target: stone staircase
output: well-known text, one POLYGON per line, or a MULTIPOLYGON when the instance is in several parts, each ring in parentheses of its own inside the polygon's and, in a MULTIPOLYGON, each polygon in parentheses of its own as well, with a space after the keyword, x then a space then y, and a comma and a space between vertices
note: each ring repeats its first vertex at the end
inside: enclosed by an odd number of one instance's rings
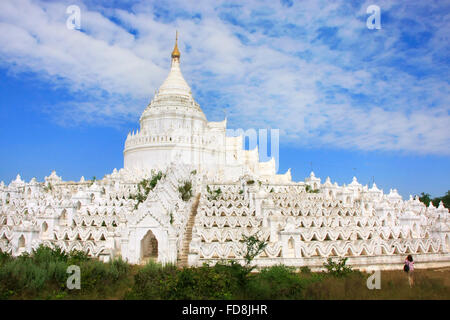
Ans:
POLYGON ((186 228, 186 233, 183 242, 182 250, 180 256, 178 257, 177 264, 180 267, 188 267, 188 262, 189 246, 192 239, 192 233, 193 227, 195 223, 195 218, 199 204, 201 194, 199 193, 196 197, 196 198, 193 204, 191 213, 188 220, 186 228))

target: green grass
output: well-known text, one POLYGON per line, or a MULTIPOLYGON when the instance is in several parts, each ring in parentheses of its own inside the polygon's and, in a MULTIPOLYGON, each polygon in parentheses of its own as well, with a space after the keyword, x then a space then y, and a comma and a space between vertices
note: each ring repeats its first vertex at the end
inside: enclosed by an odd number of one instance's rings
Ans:
POLYGON ((61 250, 39 247, 35 252, 15 258, 0 252, 0 299, 181 299, 203 299, 207 300, 222 299, 450 299, 450 269, 424 270, 415 270, 415 286, 410 289, 406 274, 402 271, 381 271, 381 290, 369 290, 366 285, 369 274, 346 269, 344 273, 338 264, 330 264, 329 272, 316 273, 303 266, 300 271, 281 265, 261 269, 260 272, 253 272, 248 268, 235 263, 222 262, 214 266, 204 265, 200 267, 180 268, 173 265, 164 266, 151 262, 144 266, 130 265, 119 259, 106 263, 90 258, 79 250, 67 254, 61 250), (66 271, 69 265, 79 265, 81 272, 81 290, 70 290, 66 288, 66 282, 69 275, 66 271))
POLYGON ((449 282, 450 270, 419 270, 415 269, 415 284, 411 289, 409 286, 407 276, 402 270, 394 271, 381 271, 381 289, 377 289, 369 290, 366 285, 367 278, 371 275, 364 273, 353 273, 343 278, 331 277, 324 277, 322 281, 312 283, 306 290, 306 299, 336 299, 359 300, 369 300, 388 299, 386 300, 411 299, 450 299, 450 289, 449 282))

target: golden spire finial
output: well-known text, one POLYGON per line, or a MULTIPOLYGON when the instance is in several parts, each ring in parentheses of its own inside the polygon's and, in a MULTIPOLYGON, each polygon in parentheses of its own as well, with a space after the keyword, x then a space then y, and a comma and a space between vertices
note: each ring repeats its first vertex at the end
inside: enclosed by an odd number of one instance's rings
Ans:
POLYGON ((175 46, 172 53, 172 59, 177 58, 179 59, 180 57, 180 53, 178 49, 177 43, 178 37, 178 31, 176 31, 176 41, 175 46))

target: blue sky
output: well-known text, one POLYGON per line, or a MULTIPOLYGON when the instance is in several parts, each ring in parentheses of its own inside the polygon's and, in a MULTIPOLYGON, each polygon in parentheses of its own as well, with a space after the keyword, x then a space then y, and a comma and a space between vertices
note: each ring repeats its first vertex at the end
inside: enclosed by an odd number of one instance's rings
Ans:
POLYGON ((373 180, 386 192, 395 187, 403 197, 424 191, 436 196, 443 195, 449 188, 450 175, 449 54, 450 3, 443 1, 213 1, 80 1, 2 0, 0 4, 0 136, 1 140, 0 179, 8 183, 19 173, 28 181, 34 176, 40 181, 54 169, 66 180, 100 177, 123 165, 123 144, 128 132, 138 127, 139 116, 167 75, 175 30, 179 30, 182 71, 199 103, 209 120, 222 120, 226 109, 230 128, 280 128, 280 173, 291 167, 294 181, 303 180, 312 168, 317 176, 348 184, 355 174, 363 185, 373 180), (381 8, 381 30, 370 30, 366 27, 367 7, 373 3, 381 8), (73 3, 81 8, 81 30, 68 30, 66 8, 73 3))

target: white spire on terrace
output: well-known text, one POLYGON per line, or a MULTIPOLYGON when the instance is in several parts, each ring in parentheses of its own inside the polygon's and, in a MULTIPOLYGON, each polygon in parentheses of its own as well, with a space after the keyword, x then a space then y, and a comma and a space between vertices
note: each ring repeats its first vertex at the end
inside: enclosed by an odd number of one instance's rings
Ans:
POLYGON ((172 56, 171 68, 168 76, 159 89, 158 95, 176 95, 191 96, 191 90, 189 86, 185 80, 181 72, 180 67, 180 53, 178 49, 177 43, 178 37, 178 31, 177 33, 175 46, 171 56, 172 56))

